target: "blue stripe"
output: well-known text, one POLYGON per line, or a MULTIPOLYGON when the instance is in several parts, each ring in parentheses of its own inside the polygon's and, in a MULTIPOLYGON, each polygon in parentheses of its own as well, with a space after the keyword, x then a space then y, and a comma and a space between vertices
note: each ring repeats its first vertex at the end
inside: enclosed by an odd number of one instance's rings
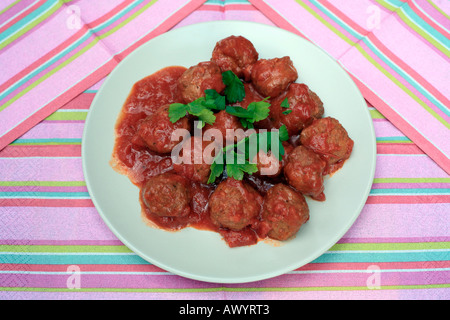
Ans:
POLYGON ((143 2, 145 0, 138 0, 140 1, 135 1, 129 6, 112 18, 101 25, 95 28, 87 30, 87 33, 78 40, 62 51, 54 57, 43 64, 26 76, 6 90, 0 95, 0 100, 2 100, 21 86, 54 64, 59 60, 72 51, 76 49, 86 41, 92 36, 106 28, 121 18, 143 2))
POLYGON ((75 139, 77 138, 71 139, 66 139, 60 138, 62 139, 56 138, 52 138, 54 139, 18 139, 13 142, 17 144, 20 143, 26 144, 27 143, 43 143, 41 144, 48 143, 81 143, 82 141, 82 139, 75 139))
POLYGON ((0 254, 0 261, 3 263, 18 263, 20 260, 22 263, 31 264, 68 265, 75 264, 114 264, 119 265, 123 264, 140 265, 149 263, 135 254, 118 254, 110 255, 106 254, 102 255, 74 255, 67 253, 68 254, 56 255, 48 254, 42 255, 10 254, 0 254))
POLYGON ((416 194, 433 195, 450 194, 450 189, 448 188, 409 188, 411 189, 406 188, 404 189, 372 189, 369 193, 374 195, 379 194, 416 194))
POLYGON ((383 252, 375 252, 373 251, 366 253, 360 251, 356 252, 327 252, 312 262, 314 263, 345 263, 368 262, 370 263, 375 262, 404 262, 427 261, 448 261, 450 258, 450 251, 447 250, 443 251, 419 251, 399 252, 395 251, 383 252))
MULTIPOLYGON (((1 263, 16 263, 20 261, 27 264, 71 265, 72 264, 113 264, 119 265, 126 264, 137 265, 150 264, 146 261, 135 254, 82 254, 76 255, 69 253, 59 255, 49 254, 35 254, 31 255, 23 254, 12 254, 4 253, 0 255, 1 263)), ((388 252, 377 252, 373 251, 367 252, 363 252, 359 251, 355 252, 331 252, 327 252, 311 263, 350 263, 363 262, 367 263, 386 262, 405 262, 428 261, 446 261, 450 260, 450 250, 424 251, 411 251, 405 252, 392 250, 388 252)))
MULTIPOLYGON (((404 2, 400 9, 417 25, 423 30, 426 32, 438 41, 444 46, 449 49, 449 40, 443 35, 438 31, 431 26, 424 20, 414 12, 407 2, 404 2)), ((393 0, 385 0, 388 1, 388 2, 393 0)))
POLYGON ((415 79, 410 76, 388 58, 366 37, 362 35, 341 20, 337 17, 325 7, 321 4, 314 0, 310 0, 310 2, 323 12, 336 23, 356 38, 363 41, 378 57, 392 69, 403 78, 419 92, 424 96, 444 113, 448 116, 450 116, 450 109, 438 100, 418 83, 415 79))
POLYGON ((47 11, 57 3, 60 2, 57 0, 50 0, 52 1, 47 1, 42 5, 38 8, 13 25, 0 34, 0 43, 21 29, 33 20, 43 14, 47 11))

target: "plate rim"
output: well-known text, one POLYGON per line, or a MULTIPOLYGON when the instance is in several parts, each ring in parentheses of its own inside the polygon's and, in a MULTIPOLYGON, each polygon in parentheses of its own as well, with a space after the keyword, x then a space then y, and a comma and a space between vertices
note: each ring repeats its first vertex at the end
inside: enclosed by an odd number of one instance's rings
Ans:
POLYGON ((348 222, 344 228, 318 250, 316 250, 316 254, 308 256, 300 260, 296 263, 292 263, 281 269, 276 269, 269 274, 243 277, 230 279, 225 277, 221 278, 199 275, 184 271, 161 262, 147 255, 137 248, 123 236, 113 225, 103 211, 95 196, 87 170, 86 155, 86 146, 85 142, 93 108, 101 96, 101 94, 112 80, 119 67, 126 61, 130 59, 155 39, 166 37, 181 30, 185 30, 219 24, 227 25, 232 24, 251 25, 256 28, 260 27, 273 29, 277 32, 281 32, 289 34, 295 37, 300 41, 304 41, 315 47, 324 53, 337 67, 341 69, 363 102, 365 99, 355 82, 341 64, 323 49, 314 43, 292 32, 279 27, 251 21, 231 20, 221 20, 219 21, 209 21, 191 24, 167 31, 151 39, 136 49, 119 62, 107 76, 105 80, 96 94, 90 106, 85 122, 83 130, 81 149, 82 166, 84 177, 89 194, 95 208, 111 232, 128 248, 133 252, 146 261, 165 270, 186 278, 204 282, 229 284, 246 283, 268 279, 279 276, 296 269, 309 263, 321 256, 340 240, 355 222, 360 215, 367 200, 371 190, 375 173, 377 160, 376 143, 376 136, 373 122, 368 109, 365 109, 365 115, 368 119, 371 139, 373 143, 370 150, 373 156, 369 175, 371 179, 364 191, 364 195, 360 200, 356 214, 348 222))

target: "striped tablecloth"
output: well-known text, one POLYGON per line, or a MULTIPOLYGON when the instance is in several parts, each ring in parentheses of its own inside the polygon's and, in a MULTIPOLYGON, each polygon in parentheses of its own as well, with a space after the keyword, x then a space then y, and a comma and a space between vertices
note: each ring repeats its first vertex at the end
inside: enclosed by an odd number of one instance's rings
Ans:
MULTIPOLYGON (((423 139, 443 152, 449 140, 448 131, 432 139, 419 129, 422 139, 411 132, 422 119, 392 113, 407 105, 411 108, 425 105, 443 118, 448 111, 449 87, 448 43, 450 25, 448 1, 302 1, 244 0, 222 1, 170 1, 171 7, 164 1, 108 1, 110 11, 104 10, 106 1, 71 1, 81 9, 82 25, 88 26, 94 33, 77 33, 78 48, 56 60, 63 51, 48 52, 49 59, 40 60, 47 46, 35 39, 36 50, 26 51, 16 41, 22 37, 31 37, 35 22, 67 12, 57 6, 68 6, 70 1, 8 1, 0 5, 0 113, 1 141, 5 146, 0 152, 0 299, 355 299, 450 299, 450 177, 446 171, 446 158, 421 144, 423 139), (143 260, 122 244, 105 225, 92 203, 84 181, 81 160, 81 139, 86 115, 104 77, 126 53, 153 36, 170 28, 205 21, 223 19, 246 20, 278 25, 301 34, 322 47, 366 86, 365 95, 375 128, 377 140, 377 166, 373 188, 359 218, 341 240, 327 252, 308 265, 276 278, 251 283, 227 285, 194 281, 166 272, 143 260), (140 17, 137 11, 154 18, 150 33, 138 35, 122 44, 112 40, 101 48, 114 51, 99 57, 97 67, 108 66, 105 70, 81 70, 45 96, 38 87, 46 84, 48 71, 77 61, 72 55, 90 46, 95 47, 140 17), (420 65, 407 60, 390 43, 389 31, 382 27, 366 37, 362 25, 374 13, 379 12, 382 24, 408 26, 411 48, 419 56, 431 51, 434 55, 420 65), (394 83, 388 91, 378 91, 357 65, 363 57, 386 70, 384 81, 394 83), (23 109, 14 109, 14 104, 34 91, 40 102, 23 109), (4 58, 12 52, 20 52, 24 59, 4 58), (433 43, 425 43, 424 31, 433 34, 433 43), (35 61, 32 66, 19 63, 26 58, 35 61), (15 117, 5 116, 4 110, 15 110, 15 117), (15 71, 14 81, 4 75, 15 71), (433 32, 437 29, 444 39, 433 32), (50 64, 44 71, 44 62, 50 64)), ((374 78, 380 80, 379 67, 374 71, 369 69, 374 78)), ((57 30, 50 38, 62 36, 57 30)), ((75 19, 70 22, 75 25, 81 22, 75 19)), ((73 6, 69 14, 77 14, 73 6)))

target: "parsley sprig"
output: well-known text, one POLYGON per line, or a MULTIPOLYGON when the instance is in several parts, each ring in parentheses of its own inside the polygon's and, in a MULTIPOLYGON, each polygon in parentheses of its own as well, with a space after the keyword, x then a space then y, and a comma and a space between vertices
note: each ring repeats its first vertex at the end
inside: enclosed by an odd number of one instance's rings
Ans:
POLYGON ((209 125, 214 123, 216 118, 214 114, 213 110, 225 110, 225 97, 219 94, 216 90, 212 89, 208 89, 203 92, 205 92, 205 96, 197 99, 190 103, 186 104, 178 103, 174 103, 170 105, 169 110, 169 117, 171 122, 174 123, 186 116, 187 112, 188 113, 199 118, 199 128, 203 128, 207 122, 209 125))
POLYGON ((222 73, 222 80, 226 87, 224 92, 228 102, 230 103, 234 103, 242 101, 245 97, 245 90, 244 85, 240 79, 230 70, 229 70, 222 73))
POLYGON ((255 156, 262 150, 267 153, 278 149, 278 159, 281 160, 285 152, 282 142, 287 141, 289 137, 286 126, 283 125, 279 130, 273 131, 268 131, 260 133, 254 133, 240 141, 236 144, 223 148, 214 159, 211 165, 211 172, 207 183, 209 184, 214 183, 216 179, 222 175, 225 169, 228 177, 231 177, 237 180, 242 180, 245 174, 252 174, 258 172, 257 164, 252 162, 251 155, 251 146, 255 146, 255 140, 256 142, 255 156), (277 146, 272 145, 272 142, 276 142, 277 146))
POLYGON ((254 123, 265 119, 269 116, 270 108, 270 103, 266 101, 270 98, 268 97, 264 99, 265 100, 250 103, 246 110, 242 107, 238 106, 226 106, 226 112, 239 118, 244 128, 253 129, 254 127, 254 123))

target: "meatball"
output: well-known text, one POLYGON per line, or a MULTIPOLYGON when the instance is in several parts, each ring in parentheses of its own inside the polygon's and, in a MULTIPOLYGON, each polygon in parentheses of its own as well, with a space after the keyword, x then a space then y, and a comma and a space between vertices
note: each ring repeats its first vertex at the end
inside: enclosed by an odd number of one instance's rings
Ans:
POLYGON ((205 61, 191 67, 184 72, 178 80, 178 85, 183 99, 185 103, 189 103, 199 98, 204 96, 204 91, 207 89, 215 89, 219 94, 226 88, 222 80, 222 72, 215 62, 209 61, 205 61))
POLYGON ((174 123, 170 121, 168 110, 170 105, 165 105, 159 109, 154 113, 143 120, 138 127, 137 134, 138 138, 144 141, 146 146, 152 151, 160 153, 170 153, 175 146, 181 141, 182 137, 178 139, 172 139, 172 134, 178 129, 183 129, 190 130, 190 123, 186 117, 183 118, 174 123))
POLYGON ((258 171, 255 174, 268 177, 276 177, 280 175, 287 161, 289 153, 294 149, 289 143, 283 141, 283 147, 286 153, 282 157, 281 162, 271 151, 265 152, 264 150, 260 150, 253 160, 253 163, 257 164, 258 171))
POLYGON ((241 36, 230 36, 218 42, 217 43, 213 51, 211 60, 215 62, 220 68, 222 72, 230 70, 240 78, 244 77, 244 70, 253 64, 258 60, 258 53, 252 43, 247 39, 241 36))
POLYGON ((216 118, 214 124, 210 125, 210 124, 205 125, 204 130, 205 132, 210 129, 215 129, 219 130, 223 138, 222 144, 226 145, 228 141, 228 143, 233 144, 245 137, 245 134, 243 130, 243 127, 238 117, 235 116, 228 113, 224 110, 223 110, 215 114, 216 118), (242 129, 242 135, 239 135, 238 129, 242 129), (231 130, 228 137, 227 136, 227 130, 231 130))
POLYGON ((290 58, 286 56, 286 57, 270 59, 260 59, 254 64, 251 70, 251 81, 259 93, 266 97, 271 97, 272 99, 276 97, 286 90, 290 84, 297 80, 298 74, 290 58))
POLYGON ((236 180, 232 178, 228 178, 219 184, 213 194, 211 195, 209 203, 210 209, 210 216, 213 223, 221 227, 227 228, 236 231, 240 230, 251 224, 261 211, 262 201, 262 197, 257 191, 247 184, 241 181, 236 180))
POLYGON ((214 156, 214 152, 208 155, 204 154, 205 149, 212 143, 209 141, 205 141, 200 137, 193 136, 183 144, 180 154, 180 163, 173 163, 173 168, 174 172, 192 181, 198 182, 206 184, 210 175, 210 165, 214 156))
POLYGON ((289 155, 286 166, 284 168, 284 172, 286 179, 290 185, 300 192, 311 197, 316 200, 321 201, 325 201, 325 196, 323 192, 324 187, 323 173, 327 163, 318 155, 311 150, 303 146, 297 146, 289 155))
POLYGON ((182 217, 188 215, 190 212, 190 202, 191 198, 189 186, 189 181, 183 177, 172 173, 166 173, 150 178, 141 191, 141 197, 143 202, 150 213, 162 217, 182 217))
POLYGON ((341 163, 350 157, 354 143, 343 126, 339 122, 339 121, 331 117, 328 117, 320 119, 314 120, 312 124, 303 130, 300 136, 300 141, 305 147, 309 148, 326 160, 328 167, 325 173, 332 173, 338 162, 341 163))
POLYGON ((269 229, 268 236, 273 239, 280 240, 286 240, 294 236, 299 230, 302 225, 309 220, 309 208, 303 195, 297 192, 288 186, 280 183, 269 189, 264 199, 262 215, 263 221, 269 225, 269 229))
POLYGON ((318 119, 322 117, 324 113, 323 104, 319 97, 304 84, 292 83, 289 87, 288 91, 272 100, 270 117, 276 119, 277 126, 286 125, 289 134, 292 135, 298 134, 303 128, 311 123, 314 119, 318 119), (286 98, 289 105, 289 109, 283 108, 281 105, 286 98), (284 115, 283 112, 290 110, 290 113, 284 115))

